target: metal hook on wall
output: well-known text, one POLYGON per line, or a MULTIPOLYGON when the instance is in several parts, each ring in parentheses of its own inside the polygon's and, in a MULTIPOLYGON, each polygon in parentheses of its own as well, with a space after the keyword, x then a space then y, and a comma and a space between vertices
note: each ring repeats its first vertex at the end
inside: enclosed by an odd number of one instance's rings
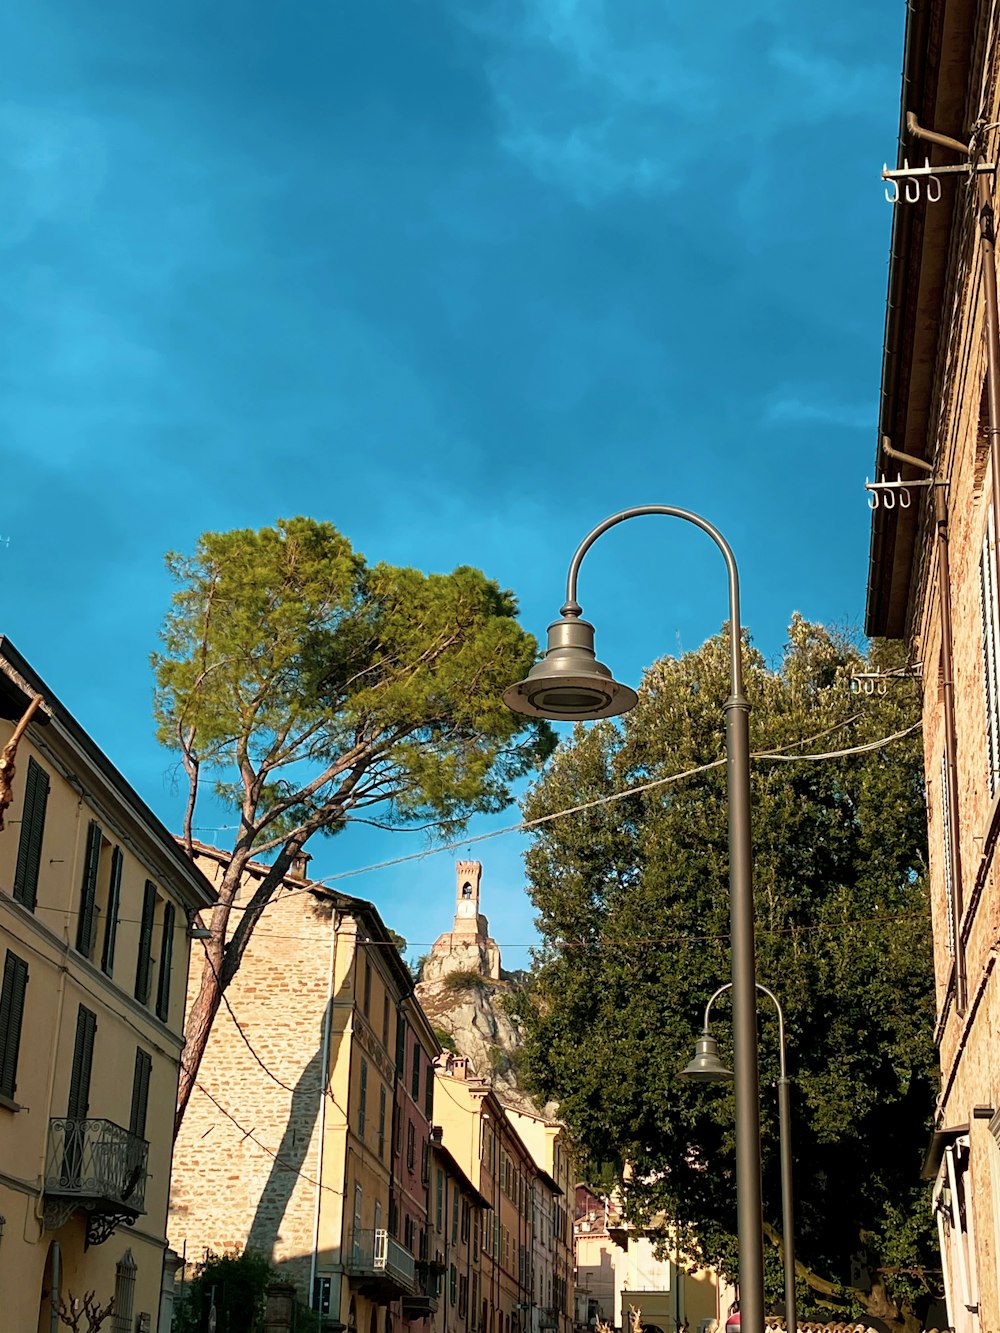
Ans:
POLYGON ((940 178, 932 175, 928 177, 927 186, 927 201, 930 203, 935 203, 941 200, 942 188, 940 178))
MULTIPOLYGON (((899 505, 902 510, 910 507, 912 502, 910 492, 906 488, 901 485, 898 494, 899 505)), ((897 479, 901 482, 901 477, 897 479)))
POLYGON ((904 196, 907 203, 915 203, 919 201, 920 197, 920 185, 919 180, 911 177, 906 179, 904 184, 905 186, 904 196))
POLYGON ((866 488, 868 491, 868 507, 873 511, 879 508, 879 494, 866 479, 866 488))
POLYGON ((899 202, 899 190, 898 181, 892 178, 886 186, 884 193, 887 202, 891 204, 895 204, 899 202))
POLYGON ((894 492, 890 490, 886 490, 882 497, 882 501, 883 507, 887 510, 891 510, 895 507, 896 501, 896 497, 894 492))

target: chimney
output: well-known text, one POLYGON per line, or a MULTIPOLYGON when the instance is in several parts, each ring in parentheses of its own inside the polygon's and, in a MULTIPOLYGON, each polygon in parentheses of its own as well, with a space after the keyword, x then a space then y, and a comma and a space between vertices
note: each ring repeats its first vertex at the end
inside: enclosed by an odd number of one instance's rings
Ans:
POLYGON ((293 859, 291 865, 288 876, 304 882, 307 878, 307 871, 308 863, 312 858, 310 854, 300 850, 293 859))

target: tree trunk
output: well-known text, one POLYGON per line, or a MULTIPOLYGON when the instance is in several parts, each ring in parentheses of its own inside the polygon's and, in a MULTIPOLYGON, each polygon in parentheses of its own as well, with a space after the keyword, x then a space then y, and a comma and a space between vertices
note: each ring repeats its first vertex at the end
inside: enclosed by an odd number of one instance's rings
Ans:
MULTIPOLYGON (((213 1023, 222 1001, 222 988, 219 982, 217 968, 213 970, 211 954, 205 956, 199 992, 189 1012, 185 1026, 185 1042, 181 1058, 177 1106, 175 1116, 174 1139, 178 1135, 188 1103, 190 1099, 205 1051, 213 1023)), ((214 948, 216 941, 209 941, 209 951, 214 948)))

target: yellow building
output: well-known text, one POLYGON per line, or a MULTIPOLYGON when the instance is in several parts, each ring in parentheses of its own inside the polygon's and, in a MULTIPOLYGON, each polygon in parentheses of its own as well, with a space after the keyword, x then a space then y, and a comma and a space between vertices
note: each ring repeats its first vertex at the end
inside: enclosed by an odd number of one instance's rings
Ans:
MULTIPOLYGON (((303 856, 263 914, 215 1024, 176 1146, 171 1194, 170 1243, 193 1266, 206 1255, 250 1248, 264 1255, 322 1315, 326 1328, 376 1333, 424 1322, 431 1310, 421 1243, 426 1243, 434 1059, 441 1048, 413 993, 413 981, 394 941, 373 904, 312 884, 305 876, 307 857, 303 856)), ((222 874, 227 854, 196 843, 197 860, 211 878, 222 874)), ((189 989, 198 985, 201 959, 193 956, 189 989)), ((251 865, 248 878, 259 877, 267 868, 251 865)))
POLYGON ((513 1127, 532 1155, 537 1171, 532 1191, 532 1306, 531 1333, 554 1330, 558 1333, 569 1333, 573 1323, 574 1263, 572 1226, 574 1193, 571 1158, 564 1128, 559 1121, 506 1104, 505 1109, 513 1127))
POLYGON ((516 1130, 507 1110, 486 1081, 471 1076, 465 1058, 449 1057, 437 1067, 434 1116, 442 1131, 442 1141, 491 1210, 485 1214, 480 1257, 480 1333, 525 1333, 532 1328, 533 1293, 532 1288, 532 1199, 542 1173, 516 1130))
POLYGON ((431 1311, 430 1333, 477 1333, 481 1326, 482 1278, 482 1240, 485 1227, 491 1224, 488 1204, 444 1144, 441 1126, 432 1127, 431 1197, 426 1250, 427 1265, 435 1297, 431 1311))
POLYGON ((111 763, 5 638, 0 641, 0 740, 5 746, 36 696, 44 696, 18 741, 0 845, 0 952, 4 957, 0 1013, 0 1286, 3 1328, 22 1333, 47 1333, 58 1326, 52 1304, 91 1292, 102 1307, 115 1298, 112 1333, 157 1332, 165 1266, 167 1201, 189 944, 189 916, 214 901, 210 886, 111 763))

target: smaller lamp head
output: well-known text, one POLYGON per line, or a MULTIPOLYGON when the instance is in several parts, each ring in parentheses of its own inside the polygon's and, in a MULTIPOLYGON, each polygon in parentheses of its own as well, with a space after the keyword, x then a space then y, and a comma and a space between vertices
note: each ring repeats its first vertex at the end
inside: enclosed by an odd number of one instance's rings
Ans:
POLYGON ((719 1056, 717 1040, 707 1033, 697 1039, 694 1057, 681 1072, 680 1076, 691 1081, 704 1082, 727 1082, 733 1079, 733 1073, 723 1065, 719 1056))
POLYGON ((533 667, 525 680, 509 687, 503 694, 504 703, 514 711, 528 716, 569 721, 592 720, 619 715, 634 707, 638 696, 630 687, 615 681, 609 668, 595 658, 593 625, 580 618, 580 608, 574 603, 567 603, 561 616, 548 627, 548 646, 544 658, 533 667))

